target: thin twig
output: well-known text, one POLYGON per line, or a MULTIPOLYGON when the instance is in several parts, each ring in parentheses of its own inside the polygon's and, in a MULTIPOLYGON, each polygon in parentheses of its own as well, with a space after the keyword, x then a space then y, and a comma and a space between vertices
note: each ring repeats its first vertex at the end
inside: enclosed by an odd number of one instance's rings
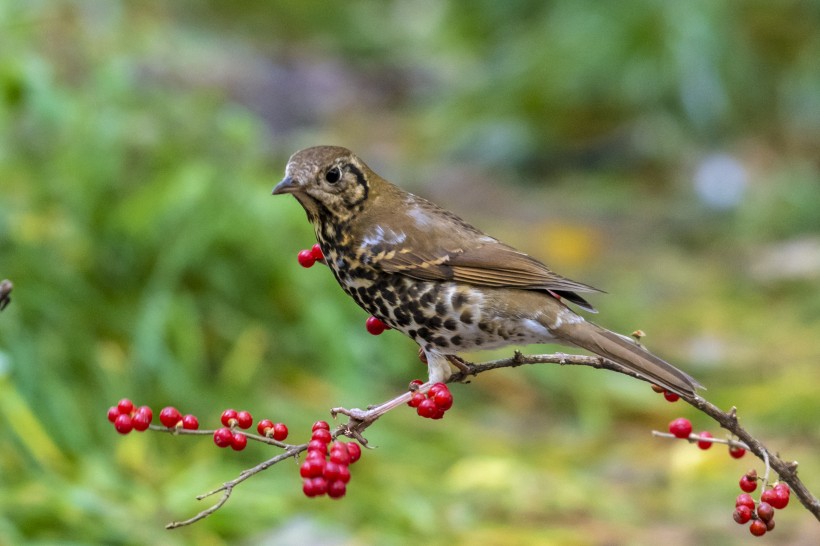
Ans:
MULTIPOLYGON (((737 447, 748 451, 749 447, 745 443, 731 439, 725 439, 709 437, 701 437, 700 435, 692 433, 687 439, 690 443, 703 442, 715 444, 723 444, 732 447, 737 447)), ((680 439, 673 434, 652 430, 652 436, 673 439, 680 439)))
POLYGON ((10 295, 13 289, 13 285, 11 281, 7 279, 3 279, 5 280, 0 281, 0 312, 12 301, 10 295))

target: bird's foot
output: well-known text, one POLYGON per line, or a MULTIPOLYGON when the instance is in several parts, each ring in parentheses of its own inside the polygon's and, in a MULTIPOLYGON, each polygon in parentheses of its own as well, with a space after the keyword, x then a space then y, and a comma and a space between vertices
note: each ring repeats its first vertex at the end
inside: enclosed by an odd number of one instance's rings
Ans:
POLYGON ((468 376, 475 375, 474 366, 457 355, 445 355, 445 357, 449 363, 459 370, 461 377, 457 380, 463 383, 468 382, 468 376))
POLYGON ((372 416, 372 409, 364 410, 357 408, 348 409, 341 407, 336 407, 331 409, 331 414, 334 419, 340 414, 349 417, 351 420, 361 422, 367 422, 372 416))
MULTIPOLYGON (((331 408, 331 414, 334 418, 338 415, 343 415, 349 417, 349 423, 347 429, 348 432, 359 434, 384 414, 395 408, 408 402, 416 391, 409 390, 396 397, 381 404, 369 407, 366 411, 358 408, 349 409, 341 407, 331 408)), ((425 393, 433 384, 429 382, 415 388, 425 393)))

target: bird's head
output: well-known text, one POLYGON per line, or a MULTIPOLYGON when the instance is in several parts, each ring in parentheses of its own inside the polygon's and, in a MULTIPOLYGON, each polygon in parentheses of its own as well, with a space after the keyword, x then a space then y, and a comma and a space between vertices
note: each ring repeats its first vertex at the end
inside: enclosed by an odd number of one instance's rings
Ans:
POLYGON ((316 146, 299 151, 292 155, 287 163, 285 177, 273 190, 273 195, 291 193, 304 208, 312 223, 322 218, 336 222, 344 222, 350 219, 363 205, 370 193, 373 173, 362 161, 346 148, 334 146, 316 146))

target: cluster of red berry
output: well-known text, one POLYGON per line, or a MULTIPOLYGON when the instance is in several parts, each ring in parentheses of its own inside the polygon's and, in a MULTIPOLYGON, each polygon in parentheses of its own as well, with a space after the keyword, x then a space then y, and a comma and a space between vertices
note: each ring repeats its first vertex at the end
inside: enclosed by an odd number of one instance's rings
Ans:
MULTIPOLYGON (((153 411, 147 406, 136 407, 131 400, 124 398, 115 406, 110 407, 107 414, 108 420, 113 423, 116 430, 122 434, 129 434, 132 430, 143 431, 148 430, 153 418, 153 411)), ((185 429, 196 430, 199 426, 197 418, 190 414, 183 416, 176 408, 166 407, 160 413, 160 420, 165 427, 172 428, 179 426, 185 429)))
MULTIPOLYGON (((453 397, 446 384, 442 383, 434 383, 425 394, 417 390, 407 404, 411 407, 416 408, 418 415, 425 418, 435 419, 439 419, 443 418, 445 412, 451 408, 453 404, 453 397)), ((421 380, 417 379, 410 383, 418 387, 424 383, 421 380)))
MULTIPOLYGON (((756 536, 761 536, 774 528, 774 509, 784 509, 788 504, 790 496, 790 487, 785 483, 779 483, 761 493, 760 502, 756 503, 750 494, 757 489, 759 479, 756 471, 752 468, 740 478, 739 486, 743 493, 737 497, 733 519, 740 524, 745 524, 751 521, 750 532, 756 536)), ((714 443, 708 440, 714 437, 709 432, 703 432, 697 435, 692 435, 692 423, 686 418, 677 418, 669 423, 669 432, 677 438, 693 441, 697 440, 698 446, 702 449, 709 449, 714 443)), ((738 459, 745 455, 746 449, 732 444, 729 448, 729 454, 734 458, 738 459)))
POLYGON ((310 268, 317 262, 322 262, 324 258, 323 252, 318 244, 314 244, 312 248, 301 250, 297 255, 297 260, 300 265, 305 268, 310 268))
MULTIPOLYGON (((669 423, 668 431, 677 438, 693 441, 697 440, 697 444, 700 449, 705 450, 710 449, 713 444, 712 439, 713 435, 707 431, 702 432, 696 435, 692 435, 693 428, 691 422, 685 418, 677 418, 669 423)), ((738 459, 744 456, 746 452, 745 448, 735 445, 730 445, 728 450, 731 457, 738 459)))
POLYGON ((327 494, 331 498, 342 498, 346 493, 346 487, 351 477, 349 466, 359 460, 361 456, 361 448, 357 443, 335 441, 330 448, 328 457, 328 447, 332 439, 328 423, 324 421, 317 421, 312 428, 312 436, 307 448, 307 455, 304 462, 300 466, 300 474, 303 479, 303 493, 310 498, 327 494))
POLYGON ((774 529, 774 509, 784 509, 788 504, 790 497, 790 489, 788 485, 781 482, 766 490, 761 494, 760 501, 756 504, 750 493, 757 488, 757 473, 751 470, 741 478, 740 487, 744 492, 737 497, 733 518, 737 523, 742 525, 751 521, 749 529, 754 536, 761 536, 774 529))
MULTIPOLYGON (((245 430, 250 428, 253 423, 253 417, 249 412, 244 410, 226 409, 221 416, 222 427, 214 431, 213 438, 215 445, 222 448, 230 447, 236 451, 242 451, 247 446, 247 435, 234 429, 239 428, 245 430)), ((260 435, 282 442, 288 437, 288 427, 282 423, 274 423, 268 419, 262 419, 257 425, 257 431, 260 435)))

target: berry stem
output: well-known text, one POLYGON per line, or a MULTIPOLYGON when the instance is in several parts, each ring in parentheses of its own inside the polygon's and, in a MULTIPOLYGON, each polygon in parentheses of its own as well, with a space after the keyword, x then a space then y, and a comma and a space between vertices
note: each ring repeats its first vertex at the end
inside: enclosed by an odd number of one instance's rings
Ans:
MULTIPOLYGON (((749 450, 749 446, 743 442, 737 440, 705 437, 703 437, 696 433, 692 433, 686 438, 679 438, 689 441, 690 443, 703 442, 722 444, 749 450)), ((653 430, 651 432, 652 436, 673 439, 680 439, 670 433, 653 430)), ((768 455, 766 456, 766 461, 768 461, 768 455)), ((767 463, 767 472, 768 470, 768 462, 767 463)))
MULTIPOLYGON (((213 435, 216 429, 198 429, 194 430, 177 427, 170 428, 159 425, 149 425, 149 429, 159 432, 163 432, 175 435, 209 436, 213 435)), ((290 449, 296 446, 278 441, 271 438, 251 433, 247 431, 241 431, 249 440, 253 440, 285 449, 290 449)))

